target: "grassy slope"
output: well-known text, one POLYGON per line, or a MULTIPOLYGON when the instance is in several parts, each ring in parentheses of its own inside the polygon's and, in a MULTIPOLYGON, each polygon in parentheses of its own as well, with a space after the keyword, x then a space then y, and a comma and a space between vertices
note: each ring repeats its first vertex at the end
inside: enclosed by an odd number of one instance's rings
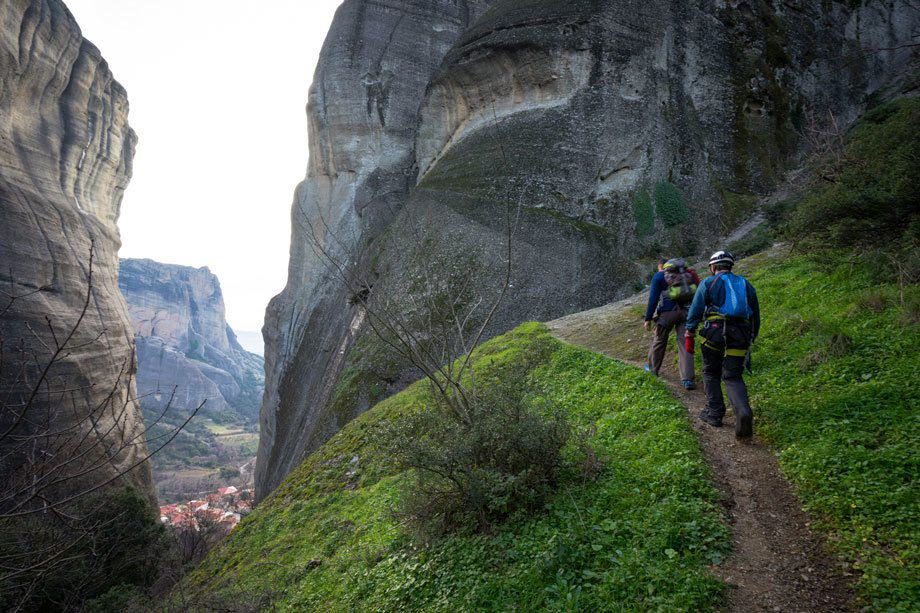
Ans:
MULTIPOLYGON (((539 518, 514 520, 493 537, 454 537, 423 553, 412 552, 388 513, 398 482, 373 448, 374 424, 424 402, 425 389, 418 385, 376 406, 307 461, 196 574, 198 582, 258 589, 286 587, 284 602, 292 605, 439 608, 568 606, 573 598, 582 607, 689 608, 711 605, 720 587, 705 576, 702 564, 717 559, 725 546, 694 440, 677 406, 663 389, 634 369, 547 339, 541 327, 528 325, 487 345, 478 361, 480 370, 500 375, 502 363, 547 342, 552 350, 537 374, 551 397, 568 406, 579 423, 599 423, 598 445, 611 460, 599 483, 569 485, 539 518), (307 570, 312 559, 323 561, 318 568, 307 570)), ((764 327, 754 350, 755 376, 748 378, 760 433, 777 447, 782 467, 836 550, 862 572, 857 588, 872 609, 920 609, 920 494, 917 487, 920 390, 916 387, 920 334, 916 319, 920 288, 908 285, 902 308, 898 288, 844 253, 788 256, 776 251, 746 259, 738 268, 756 284, 764 311, 764 327)), ((628 356, 644 348, 631 316, 628 325, 601 326, 599 346, 628 356), (622 347, 610 339, 631 337, 622 347)))
POLYGON ((905 303, 914 307, 901 308, 897 285, 877 280, 877 273, 845 254, 839 253, 803 256, 761 255, 745 261, 741 269, 757 287, 764 314, 764 327, 754 350, 755 376, 748 378, 759 429, 779 450, 781 467, 797 487, 806 509, 812 512, 836 549, 862 573, 857 588, 876 610, 894 607, 920 609, 920 494, 916 480, 920 472, 920 392, 917 369, 920 364, 920 328, 915 320, 920 286, 906 286, 905 303))
POLYGON ((592 442, 608 463, 597 482, 569 481, 537 516, 516 516, 490 536, 453 536, 424 551, 413 550, 389 511, 404 475, 394 474, 374 444, 375 425, 418 407, 426 398, 426 387, 419 384, 385 401, 349 425, 299 467, 190 578, 193 585, 209 590, 276 590, 283 608, 332 610, 469 609, 704 610, 718 606, 722 586, 707 573, 707 565, 720 561, 728 542, 696 442, 682 409, 661 385, 635 369, 551 339, 541 325, 528 324, 483 346, 476 360, 481 380, 501 376, 503 368, 525 352, 541 351, 544 358, 534 374, 548 397, 567 409, 576 424, 598 426, 592 442))
MULTIPOLYGON (((890 281, 879 281, 876 273, 845 252, 789 256, 784 248, 743 259, 737 269, 756 285, 763 312, 763 329, 753 351, 755 376, 747 376, 758 432, 778 449, 782 469, 795 486, 806 509, 810 511, 838 554, 862 572, 857 587, 862 598, 874 609, 920 609, 920 492, 918 487, 920 436, 920 390, 917 385, 920 356, 920 329, 917 322, 920 286, 905 287, 905 308, 901 307, 898 287, 890 281)), ((571 340, 618 358, 643 362, 649 339, 639 331, 644 303, 617 309, 606 309, 578 329, 571 340)))

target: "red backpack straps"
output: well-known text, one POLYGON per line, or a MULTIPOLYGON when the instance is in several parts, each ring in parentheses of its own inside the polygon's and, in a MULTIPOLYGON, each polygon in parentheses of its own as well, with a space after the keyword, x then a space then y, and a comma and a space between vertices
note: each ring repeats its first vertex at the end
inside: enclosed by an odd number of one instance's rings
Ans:
POLYGON ((706 290, 705 299, 705 305, 707 306, 711 305, 711 292, 713 288, 720 279, 727 272, 723 271, 718 273, 713 277, 713 281, 709 283, 706 290))

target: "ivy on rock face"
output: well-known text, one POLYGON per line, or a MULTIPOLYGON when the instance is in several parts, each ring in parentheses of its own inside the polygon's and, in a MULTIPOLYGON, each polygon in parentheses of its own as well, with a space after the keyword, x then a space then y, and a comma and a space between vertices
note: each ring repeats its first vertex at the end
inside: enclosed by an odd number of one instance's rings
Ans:
POLYGON ((647 189, 642 189, 635 194, 632 204, 632 208, 636 224, 636 232, 639 237, 645 237, 653 234, 655 229, 654 222, 654 211, 652 205, 652 199, 650 194, 647 189))
POLYGON ((666 227, 673 227, 689 221, 689 209, 680 190, 673 184, 667 181, 659 181, 654 188, 654 199, 655 207, 658 217, 666 227))

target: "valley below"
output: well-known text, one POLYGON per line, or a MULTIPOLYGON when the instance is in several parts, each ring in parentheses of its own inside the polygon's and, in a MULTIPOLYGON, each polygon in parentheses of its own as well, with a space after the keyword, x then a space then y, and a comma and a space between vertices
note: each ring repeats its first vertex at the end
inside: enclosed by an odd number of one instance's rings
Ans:
POLYGON ((176 431, 176 438, 152 457, 153 476, 160 502, 171 503, 190 500, 224 486, 233 486, 243 489, 252 488, 259 437, 258 416, 264 380, 262 357, 244 350, 224 318, 226 309, 218 278, 207 269, 163 264, 150 260, 121 260, 119 286, 125 298, 134 330, 138 365, 136 379, 140 406, 149 431, 147 439, 157 441, 176 431))

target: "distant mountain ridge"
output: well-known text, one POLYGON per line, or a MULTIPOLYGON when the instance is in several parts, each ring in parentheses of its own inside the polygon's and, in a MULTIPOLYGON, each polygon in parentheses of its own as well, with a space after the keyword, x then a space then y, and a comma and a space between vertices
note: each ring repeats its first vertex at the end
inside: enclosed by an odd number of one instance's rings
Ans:
POLYGON ((260 356, 264 356, 264 343, 262 333, 259 331, 236 330, 235 332, 238 340, 245 349, 251 353, 254 353, 260 356))
POLYGON ((177 390, 171 407, 180 411, 191 410, 206 399, 205 414, 218 417, 220 421, 236 418, 250 423, 257 419, 264 384, 263 361, 261 357, 244 349, 225 319, 225 307, 218 278, 206 267, 199 268, 161 263, 147 259, 121 259, 120 264, 119 286, 125 298, 135 335, 138 363, 137 386, 142 405, 146 411, 165 408, 173 389, 177 390))

